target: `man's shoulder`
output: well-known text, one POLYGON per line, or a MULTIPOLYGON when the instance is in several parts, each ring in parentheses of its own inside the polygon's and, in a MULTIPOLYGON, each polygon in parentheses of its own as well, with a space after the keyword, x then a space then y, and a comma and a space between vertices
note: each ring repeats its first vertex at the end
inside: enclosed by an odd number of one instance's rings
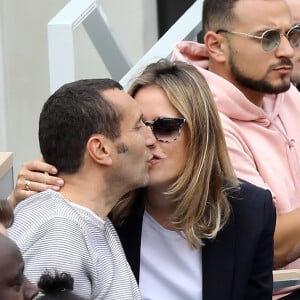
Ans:
POLYGON ((40 192, 25 199, 17 205, 16 210, 15 208, 15 213, 19 213, 18 212, 28 208, 32 209, 36 207, 38 209, 45 209, 46 207, 53 208, 53 204, 57 203, 59 198, 59 193, 51 190, 45 190, 47 191, 40 192))
POLYGON ((65 200, 58 193, 48 190, 49 191, 42 192, 28 198, 20 203, 15 210, 15 217, 14 222, 9 231, 11 235, 20 234, 18 235, 32 234, 39 232, 45 234, 48 232, 54 232, 58 231, 62 228, 73 230, 83 228, 87 223, 83 217, 65 200))

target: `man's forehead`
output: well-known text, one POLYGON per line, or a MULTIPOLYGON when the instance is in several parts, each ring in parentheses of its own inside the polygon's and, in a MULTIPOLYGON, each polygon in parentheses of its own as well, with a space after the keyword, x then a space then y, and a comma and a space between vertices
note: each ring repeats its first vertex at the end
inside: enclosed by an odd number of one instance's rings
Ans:
POLYGON ((300 0, 286 0, 287 3, 291 12, 291 13, 293 20, 294 23, 300 23, 300 0))
POLYGON ((127 92, 123 90, 114 89, 112 90, 108 90, 103 93, 103 96, 114 105, 121 114, 122 114, 123 118, 122 118, 124 122, 127 122, 130 118, 130 120, 135 122, 139 118, 141 114, 141 110, 138 104, 127 92))
POLYGON ((285 2, 287 0, 239 0, 235 3, 241 2, 245 3, 249 2, 247 3, 266 3, 275 4, 277 1, 277 3, 281 2, 285 2))
POLYGON ((237 24, 252 26, 252 28, 256 27, 265 26, 267 30, 267 28, 283 28, 291 26, 292 22, 291 16, 287 4, 285 0, 238 0, 234 8, 234 12, 236 19, 237 24))
POLYGON ((103 96, 109 101, 110 101, 114 104, 123 106, 125 104, 123 103, 128 103, 128 101, 133 101, 134 99, 128 94, 123 90, 120 90, 116 88, 117 89, 109 89, 102 92, 103 96))
MULTIPOLYGON (((280 8, 285 7, 287 11, 288 9, 288 8, 286 0, 239 0, 235 2, 235 8, 239 8, 239 10, 246 10, 250 9, 251 11, 254 10, 257 12, 261 11, 259 10, 262 9, 267 9, 273 7, 274 7, 274 10, 278 8, 280 8)), ((283 13, 286 13, 286 11, 283 11, 283 13)))

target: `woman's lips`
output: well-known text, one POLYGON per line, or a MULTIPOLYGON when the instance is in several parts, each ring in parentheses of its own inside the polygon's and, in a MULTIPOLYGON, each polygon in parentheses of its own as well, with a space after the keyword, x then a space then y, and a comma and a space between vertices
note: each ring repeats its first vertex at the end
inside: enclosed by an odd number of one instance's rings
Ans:
POLYGON ((154 157, 150 160, 150 164, 153 165, 157 164, 161 159, 159 156, 155 155, 152 156, 154 157))

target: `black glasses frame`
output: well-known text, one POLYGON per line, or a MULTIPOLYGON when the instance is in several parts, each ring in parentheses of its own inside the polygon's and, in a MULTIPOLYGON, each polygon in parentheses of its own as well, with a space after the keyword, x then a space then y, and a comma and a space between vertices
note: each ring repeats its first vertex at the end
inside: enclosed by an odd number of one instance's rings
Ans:
MULTIPOLYGON (((154 135, 158 141, 162 142, 169 143, 176 140, 180 135, 182 128, 183 124, 187 121, 183 118, 178 118, 162 117, 158 117, 151 121, 149 121, 143 120, 143 121, 145 125, 150 127, 154 135), (169 139, 170 138, 164 138, 160 137, 160 133, 156 131, 155 125, 158 122, 164 122, 166 123, 171 122, 175 122, 178 127, 176 130, 177 131, 176 136, 173 137, 169 139)), ((163 134, 166 135, 167 135, 167 133, 163 134)))

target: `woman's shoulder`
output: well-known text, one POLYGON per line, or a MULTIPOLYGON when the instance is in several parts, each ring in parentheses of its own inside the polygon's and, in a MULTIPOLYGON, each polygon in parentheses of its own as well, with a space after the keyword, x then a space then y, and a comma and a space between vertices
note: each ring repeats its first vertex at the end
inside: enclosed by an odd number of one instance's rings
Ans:
POLYGON ((270 218, 275 220, 276 216, 275 209, 272 199, 272 195, 270 191, 262 188, 243 180, 239 180, 239 187, 233 191, 229 194, 228 199, 231 205, 233 213, 236 218, 247 218, 251 219, 256 220, 261 216, 263 218, 270 218))
POLYGON ((270 191, 266 189, 262 188, 244 180, 240 179, 239 178, 239 183, 238 188, 234 188, 229 194, 229 197, 228 197, 231 202, 234 201, 238 202, 242 200, 245 204, 244 205, 249 202, 259 203, 267 201, 272 203, 272 196, 270 191))

